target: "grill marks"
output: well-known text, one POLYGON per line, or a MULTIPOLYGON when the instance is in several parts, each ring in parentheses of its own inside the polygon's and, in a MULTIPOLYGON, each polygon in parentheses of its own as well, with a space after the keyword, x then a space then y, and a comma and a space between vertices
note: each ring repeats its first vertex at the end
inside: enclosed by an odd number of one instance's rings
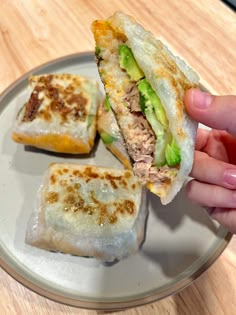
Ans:
POLYGON ((43 99, 39 99, 38 95, 43 89, 44 88, 36 87, 32 93, 30 98, 28 102, 25 107, 25 112, 22 120, 23 122, 30 121, 34 120, 41 105, 43 101, 43 99))
POLYGON ((35 77, 31 80, 35 85, 35 86, 28 102, 25 106, 25 110, 22 122, 32 121, 38 117, 48 121, 52 120, 51 119, 53 114, 57 114, 58 117, 60 117, 61 123, 65 123, 71 119, 75 121, 79 120, 81 121, 85 121, 88 115, 88 111, 86 107, 88 102, 88 98, 82 93, 78 90, 80 82, 73 78, 68 75, 55 76, 51 75, 47 75, 39 77, 40 78, 35 77), (44 103, 47 103, 42 110, 40 108, 44 103), (62 81, 58 84, 59 80, 62 81), (65 82, 62 80, 65 79, 65 82))
MULTIPOLYGON (((51 173, 49 178, 51 189, 45 195, 44 199, 47 204, 53 204, 58 203, 61 212, 69 216, 76 215, 79 220, 81 214, 92 218, 98 225, 102 226, 106 224, 114 224, 118 223, 120 218, 126 216, 131 217, 136 215, 136 207, 133 201, 125 198, 113 201, 105 201, 98 197, 94 189, 88 188, 89 192, 87 198, 84 198, 83 185, 78 182, 82 178, 86 183, 102 180, 103 188, 101 185, 100 189, 106 189, 108 186, 115 190, 119 189, 120 187, 135 190, 138 184, 129 181, 133 173, 127 170, 123 175, 117 174, 112 174, 106 171, 102 172, 97 172, 95 167, 91 166, 87 166, 82 169, 70 169, 66 167, 62 168, 57 168, 51 173)), ((93 187, 94 183, 88 187, 93 187)))

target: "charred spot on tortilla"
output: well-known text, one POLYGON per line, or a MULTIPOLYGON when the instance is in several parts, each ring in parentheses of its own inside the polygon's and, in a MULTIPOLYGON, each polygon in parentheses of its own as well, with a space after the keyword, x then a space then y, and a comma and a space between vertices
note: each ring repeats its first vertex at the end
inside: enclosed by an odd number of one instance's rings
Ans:
POLYGON ((195 140, 197 125, 186 113, 183 101, 184 93, 190 88, 197 86, 199 79, 196 73, 181 59, 173 55, 167 47, 139 24, 133 18, 117 11, 113 16, 105 20, 93 22, 92 27, 96 44, 99 49, 99 54, 96 54, 98 68, 105 90, 110 105, 115 114, 119 129, 123 137, 128 153, 132 160, 134 172, 142 183, 147 185, 150 190, 161 198, 162 203, 166 204, 173 200, 187 178, 192 166, 195 140))

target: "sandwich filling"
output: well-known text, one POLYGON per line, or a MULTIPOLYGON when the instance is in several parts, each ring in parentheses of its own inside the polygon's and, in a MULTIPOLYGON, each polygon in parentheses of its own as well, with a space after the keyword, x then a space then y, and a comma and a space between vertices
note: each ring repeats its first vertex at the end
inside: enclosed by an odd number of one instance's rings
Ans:
MULTIPOLYGON (((96 47, 96 56, 100 74, 106 90, 107 98, 107 103, 109 102, 116 115, 120 129, 123 135, 128 152, 134 162, 133 168, 134 172, 143 183, 152 182, 168 182, 177 175, 181 160, 180 151, 170 130, 168 120, 160 99, 145 76, 145 75, 137 63, 125 35, 118 32, 112 28, 109 22, 95 21, 93 25, 95 39, 99 38, 100 45, 96 47)), ((111 106, 107 105, 108 111, 111 106)))

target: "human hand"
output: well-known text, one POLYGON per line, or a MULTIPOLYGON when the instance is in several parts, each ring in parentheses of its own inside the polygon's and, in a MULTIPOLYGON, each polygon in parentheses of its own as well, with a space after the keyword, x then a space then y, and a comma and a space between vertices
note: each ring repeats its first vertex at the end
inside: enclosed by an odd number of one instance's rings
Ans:
POLYGON ((193 167, 190 175, 194 178, 186 185, 186 191, 188 198, 206 208, 210 216, 229 229, 232 233, 236 233, 236 96, 213 96, 202 92, 196 89, 190 89, 185 96, 185 102, 186 110, 193 119, 214 129, 209 131, 201 129, 198 129, 193 167))

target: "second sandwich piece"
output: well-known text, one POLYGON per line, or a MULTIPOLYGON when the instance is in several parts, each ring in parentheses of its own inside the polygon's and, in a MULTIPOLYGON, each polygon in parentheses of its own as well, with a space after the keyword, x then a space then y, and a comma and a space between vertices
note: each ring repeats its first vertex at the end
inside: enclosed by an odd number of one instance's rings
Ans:
POLYGON ((17 116, 12 136, 13 140, 16 142, 50 151, 64 153, 77 154, 88 153, 93 149, 96 132, 96 118, 99 101, 99 89, 98 84, 94 79, 90 79, 74 74, 65 73, 59 74, 32 75, 29 79, 30 96, 26 104, 22 107, 17 116))
POLYGON ((180 59, 174 56, 162 42, 158 40, 149 32, 143 29, 133 18, 118 12, 108 19, 101 21, 94 21, 92 28, 95 38, 97 63, 100 75, 104 85, 108 100, 114 112, 129 154, 133 161, 133 169, 138 178, 154 193, 160 197, 163 204, 170 202, 180 190, 192 167, 195 140, 197 125, 186 113, 183 101, 184 93, 189 89, 197 86, 199 78, 195 72, 180 59))

